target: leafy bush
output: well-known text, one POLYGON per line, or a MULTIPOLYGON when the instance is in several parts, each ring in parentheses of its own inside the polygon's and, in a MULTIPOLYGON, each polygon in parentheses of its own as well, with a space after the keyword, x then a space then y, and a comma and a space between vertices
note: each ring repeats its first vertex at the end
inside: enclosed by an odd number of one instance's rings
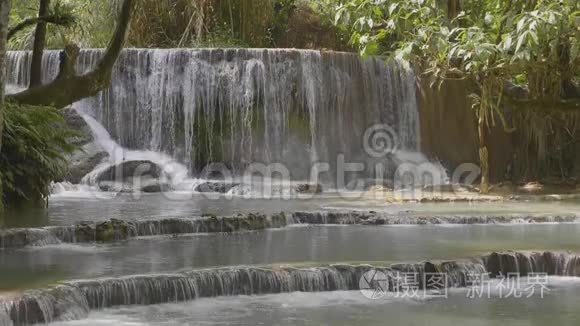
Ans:
POLYGON ((3 186, 3 202, 8 206, 26 201, 40 203, 48 197, 49 187, 51 182, 62 177, 66 170, 67 163, 66 154, 70 153, 75 150, 76 146, 70 144, 68 140, 78 133, 68 128, 60 111, 50 107, 36 107, 19 105, 8 101, 5 108, 5 121, 0 158, 0 176, 3 186))

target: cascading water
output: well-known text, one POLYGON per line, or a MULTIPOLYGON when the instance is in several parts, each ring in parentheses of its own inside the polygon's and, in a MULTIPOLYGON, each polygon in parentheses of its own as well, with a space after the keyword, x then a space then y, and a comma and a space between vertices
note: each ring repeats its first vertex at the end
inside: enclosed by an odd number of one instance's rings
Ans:
POLYGON ((221 217, 213 216, 199 216, 146 219, 121 221, 113 219, 105 222, 83 222, 78 224, 66 226, 53 226, 38 228, 24 228, 0 230, 0 250, 49 245, 64 243, 91 243, 98 239, 102 239, 106 242, 116 241, 136 237, 205 233, 228 233, 282 228, 299 225, 437 225, 531 224, 576 223, 580 220, 577 214, 561 215, 541 215, 533 216, 503 215, 439 216, 431 214, 427 216, 415 215, 403 215, 391 212, 359 211, 336 212, 330 211, 313 211, 309 212, 293 212, 270 214, 260 214, 252 213, 221 217), (101 236, 103 232, 107 233, 113 230, 117 237, 109 237, 101 236))
MULTIPOLYGON (((86 115, 85 120, 109 148, 115 163, 130 153, 146 154, 165 162, 172 158, 188 167, 192 174, 200 172, 206 164, 218 162, 239 173, 251 163, 282 163, 288 170, 291 179, 302 180, 310 177, 313 163, 324 162, 329 164, 329 172, 320 176, 323 181, 336 184, 339 157, 344 157, 344 162, 364 163, 364 170, 353 174, 358 178, 375 179, 379 168, 384 176, 392 178, 397 165, 414 153, 412 163, 428 161, 419 153, 420 131, 413 71, 403 62, 386 63, 380 58, 362 59, 355 54, 348 53, 277 49, 131 49, 123 52, 114 70, 112 86, 95 97, 76 103, 74 108, 86 115), (365 132, 374 125, 388 125, 394 132, 387 141, 392 142, 399 152, 373 158, 364 150, 365 132), (136 151, 116 153, 117 148, 128 148, 136 151)), ((9 52, 8 57, 8 84, 27 85, 30 56, 29 52, 9 52)), ((58 73, 59 51, 46 51, 43 63, 44 78, 47 82, 58 73)), ((90 70, 100 58, 103 50, 82 50, 77 64, 79 73, 90 70)), ((442 171, 442 167, 433 165, 435 171, 442 171)))
POLYGON ((54 287, 45 289, 28 291, 13 298, 0 299, 0 325, 18 325, 85 318, 90 310, 107 308, 124 305, 143 305, 184 301, 210 297, 266 294, 296 292, 318 292, 359 290, 361 277, 371 270, 382 272, 386 277, 386 291, 398 291, 402 285, 400 273, 416 273, 420 289, 427 289, 431 288, 427 280, 435 273, 446 273, 445 287, 462 287, 479 286, 473 284, 472 275, 489 275, 493 278, 516 274, 524 276, 534 273, 543 273, 554 276, 580 276, 580 257, 574 254, 554 252, 496 252, 482 257, 465 260, 396 264, 388 266, 380 265, 356 265, 342 264, 305 268, 281 266, 275 267, 262 267, 244 266, 195 270, 166 274, 138 275, 121 277, 71 281, 65 281, 54 287))
POLYGON ((182 182, 186 179, 188 172, 187 168, 169 156, 155 151, 148 151, 128 150, 122 147, 115 142, 103 126, 90 116, 80 113, 81 116, 90 128, 97 144, 109 154, 109 160, 99 165, 83 179, 84 183, 91 184, 96 184, 95 180, 101 173, 114 166, 125 161, 149 161, 163 168, 166 178, 175 184, 182 182))

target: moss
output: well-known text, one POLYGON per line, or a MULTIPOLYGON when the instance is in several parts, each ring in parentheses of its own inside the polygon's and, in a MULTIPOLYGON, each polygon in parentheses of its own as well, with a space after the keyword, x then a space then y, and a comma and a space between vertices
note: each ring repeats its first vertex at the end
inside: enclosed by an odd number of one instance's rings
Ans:
POLYGON ((95 240, 95 228, 92 226, 88 224, 80 224, 76 226, 75 231, 75 236, 77 241, 80 242, 91 242, 95 240))
POLYGON ((95 240, 98 242, 108 242, 120 240, 127 240, 130 236, 130 228, 128 222, 113 219, 110 221, 104 222, 96 226, 95 235, 95 240))
POLYGON ((99 242, 106 242, 113 241, 115 236, 115 234, 113 226, 110 222, 107 222, 97 225, 96 230, 96 235, 95 240, 99 242))

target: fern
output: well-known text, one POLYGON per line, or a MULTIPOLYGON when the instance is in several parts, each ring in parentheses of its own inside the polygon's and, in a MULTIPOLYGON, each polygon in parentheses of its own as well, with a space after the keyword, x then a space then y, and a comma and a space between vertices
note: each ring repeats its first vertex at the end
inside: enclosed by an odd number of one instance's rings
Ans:
POLYGON ((4 187, 3 197, 4 203, 8 206, 24 201, 41 202, 48 196, 50 183, 62 177, 66 171, 67 163, 67 155, 78 148, 68 141, 78 133, 67 126, 62 115, 56 108, 40 106, 25 106, 10 102, 6 102, 4 132, 2 136, 2 148, 0 154, 0 177, 4 187))

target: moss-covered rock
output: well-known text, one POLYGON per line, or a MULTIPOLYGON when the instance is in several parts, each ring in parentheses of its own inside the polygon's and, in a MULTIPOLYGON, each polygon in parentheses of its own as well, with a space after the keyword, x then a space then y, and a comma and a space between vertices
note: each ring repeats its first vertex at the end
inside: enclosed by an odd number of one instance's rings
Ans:
POLYGON ((95 226, 91 224, 87 223, 82 223, 75 226, 75 238, 77 242, 83 242, 83 243, 96 241, 95 240, 95 226))
POLYGON ((107 242, 123 240, 129 239, 133 234, 132 230, 135 230, 131 226, 129 222, 113 219, 109 221, 101 223, 96 225, 95 240, 98 242, 107 242))

